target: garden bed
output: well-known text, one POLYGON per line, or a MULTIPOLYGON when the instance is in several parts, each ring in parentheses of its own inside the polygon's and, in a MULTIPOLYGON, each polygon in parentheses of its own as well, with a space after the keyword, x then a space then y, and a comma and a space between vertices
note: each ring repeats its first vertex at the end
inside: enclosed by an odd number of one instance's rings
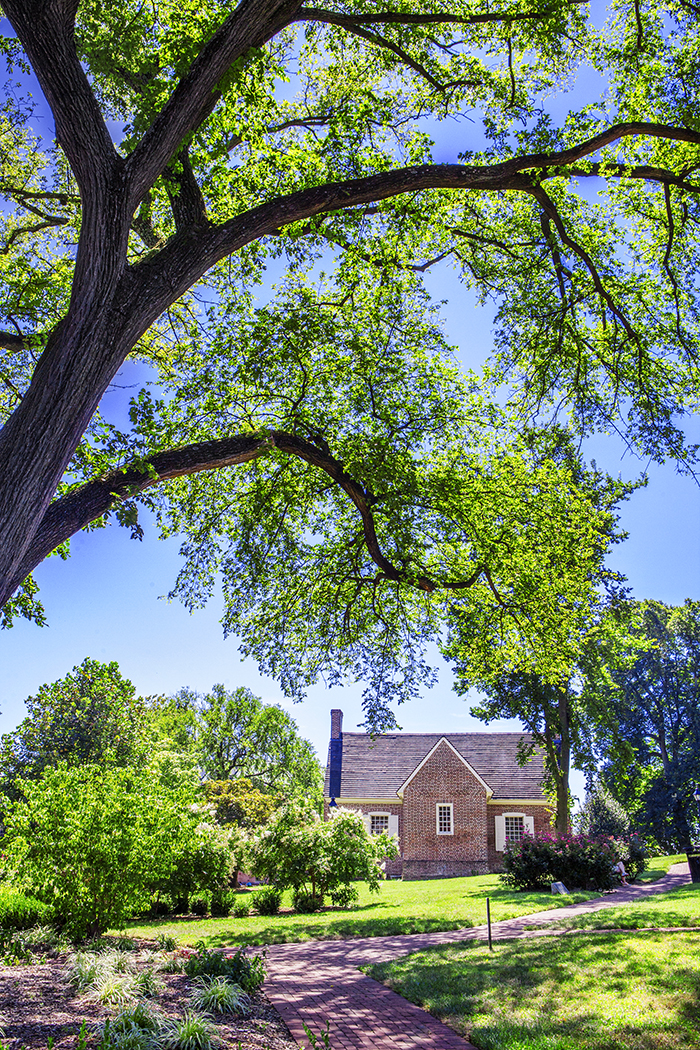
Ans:
MULTIPOLYGON (((65 978, 66 955, 29 965, 0 966, 0 1005, 1 1025, 5 1034, 4 1045, 9 1050, 45 1050, 51 1039, 55 1050, 73 1050, 78 1044, 81 1028, 86 1022, 87 1049, 97 1043, 94 1033, 98 1024, 115 1011, 92 1002, 88 997, 75 992, 65 978)), ((241 1050, 296 1050, 297 1045, 277 1012, 262 992, 252 994, 249 1016, 239 1019, 224 1015, 214 1015, 213 1020, 223 1044, 241 1050)), ((162 974, 165 989, 153 1000, 165 1017, 179 1018, 184 1016, 193 982, 188 977, 178 974, 162 974)))

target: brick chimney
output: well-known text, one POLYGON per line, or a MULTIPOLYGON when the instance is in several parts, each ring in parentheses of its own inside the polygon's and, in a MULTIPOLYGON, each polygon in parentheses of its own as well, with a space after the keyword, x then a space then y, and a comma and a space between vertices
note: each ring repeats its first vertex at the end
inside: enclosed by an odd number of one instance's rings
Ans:
POLYGON ((343 712, 339 709, 331 709, 331 739, 337 739, 342 737, 342 732, 343 712))

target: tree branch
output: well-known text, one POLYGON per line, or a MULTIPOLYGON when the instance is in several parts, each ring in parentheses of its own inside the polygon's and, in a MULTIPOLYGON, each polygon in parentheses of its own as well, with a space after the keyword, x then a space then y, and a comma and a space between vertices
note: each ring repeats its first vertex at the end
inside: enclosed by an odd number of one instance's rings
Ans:
POLYGON ((611 312, 621 323, 628 335, 634 342, 638 342, 638 336, 635 330, 623 313, 616 305, 612 297, 603 284, 595 264, 586 250, 569 236, 557 208, 541 186, 532 188, 531 193, 540 204, 546 214, 553 222, 564 244, 582 260, 590 274, 595 288, 599 296, 607 305, 611 312))
POLYGON ((132 497, 161 482, 176 477, 246 462, 259 457, 271 449, 271 440, 257 435, 238 435, 231 438, 199 443, 152 455, 142 464, 115 471, 103 478, 90 482, 51 503, 26 553, 19 571, 17 585, 46 557, 59 545, 75 533, 103 515, 119 500, 132 497))
POLYGON ((178 153, 175 161, 167 167, 165 177, 167 190, 177 231, 209 225, 205 202, 190 161, 188 147, 183 147, 178 153))
POLYGON ((127 171, 131 180, 130 201, 132 214, 144 195, 175 154, 188 133, 195 131, 212 111, 222 94, 219 83, 236 61, 242 58, 253 48, 261 47, 293 20, 301 0, 244 0, 204 46, 174 90, 167 102, 127 161, 127 171))
POLYGON ((349 498, 358 510, 362 522, 364 542, 371 558, 386 579, 411 585, 429 593, 437 589, 461 590, 473 586, 483 573, 492 584, 485 566, 480 565, 468 579, 442 583, 398 568, 382 552, 370 506, 372 498, 328 451, 297 436, 283 431, 274 431, 265 436, 251 434, 199 443, 149 456, 142 462, 114 471, 105 477, 85 484, 53 502, 49 507, 26 553, 12 590, 18 586, 44 558, 75 533, 103 515, 122 499, 129 499, 154 486, 172 478, 244 463, 260 457, 273 448, 298 458, 323 471, 349 498))
MULTIPOLYGON (((320 8, 302 7, 293 20, 298 21, 314 21, 350 28, 358 24, 369 25, 375 24, 390 25, 420 25, 443 24, 470 25, 530 20, 543 18, 554 10, 554 5, 549 5, 534 11, 515 14, 508 12, 490 12, 464 17, 445 13, 435 14, 414 14, 401 12, 365 13, 354 15, 335 12, 320 8)), ((572 0, 571 6, 581 5, 588 0, 572 0)))

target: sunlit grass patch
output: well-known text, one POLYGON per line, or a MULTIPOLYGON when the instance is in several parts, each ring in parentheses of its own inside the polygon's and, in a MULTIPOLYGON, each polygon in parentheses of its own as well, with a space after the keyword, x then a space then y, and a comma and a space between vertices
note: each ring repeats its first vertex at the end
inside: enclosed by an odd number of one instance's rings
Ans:
POLYGON ((686 854, 677 854, 679 855, 658 856, 647 859, 647 868, 638 878, 636 882, 646 883, 655 881, 667 874, 669 869, 672 865, 686 861, 686 854))
MULTIPOLYGON (((554 909, 598 895, 589 893, 553 897, 550 893, 519 893, 504 887, 497 874, 464 878, 404 882, 388 881, 382 883, 378 894, 372 894, 362 885, 357 906, 344 910, 331 909, 310 915, 294 914, 289 911, 270 917, 254 915, 200 920, 155 920, 131 926, 130 933, 137 937, 151 938, 174 935, 180 944, 191 945, 203 939, 208 946, 278 943, 311 939, 337 939, 453 930, 483 924, 486 920, 486 897, 490 896, 492 921, 503 920, 548 909, 554 909)), ((283 908, 290 908, 291 898, 288 892, 283 899, 283 908)))
POLYGON ((556 925, 576 929, 639 929, 650 927, 700 926, 700 884, 690 884, 682 888, 653 896, 642 901, 629 903, 576 917, 563 916, 556 921, 556 925))
POLYGON ((498 943, 493 954, 482 943, 470 942, 437 948, 367 969, 369 974, 430 1011, 473 1042, 481 1050, 678 1050, 700 1046, 700 933, 610 934, 592 937, 551 937, 498 943))

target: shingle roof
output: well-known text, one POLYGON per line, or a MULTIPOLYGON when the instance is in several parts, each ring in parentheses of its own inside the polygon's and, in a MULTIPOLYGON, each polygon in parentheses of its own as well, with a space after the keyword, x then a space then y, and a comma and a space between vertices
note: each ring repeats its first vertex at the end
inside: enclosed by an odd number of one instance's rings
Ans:
MULTIPOLYGON (((542 755, 538 752, 523 768, 517 762, 518 741, 531 739, 528 734, 517 733, 411 734, 405 733, 383 734, 375 737, 362 733, 343 733, 341 788, 338 798, 391 798, 436 743, 444 736, 480 775, 493 791, 493 797, 541 800, 543 796, 541 784, 543 773, 542 755)), ((326 766, 325 795, 329 794, 329 770, 326 766)))

